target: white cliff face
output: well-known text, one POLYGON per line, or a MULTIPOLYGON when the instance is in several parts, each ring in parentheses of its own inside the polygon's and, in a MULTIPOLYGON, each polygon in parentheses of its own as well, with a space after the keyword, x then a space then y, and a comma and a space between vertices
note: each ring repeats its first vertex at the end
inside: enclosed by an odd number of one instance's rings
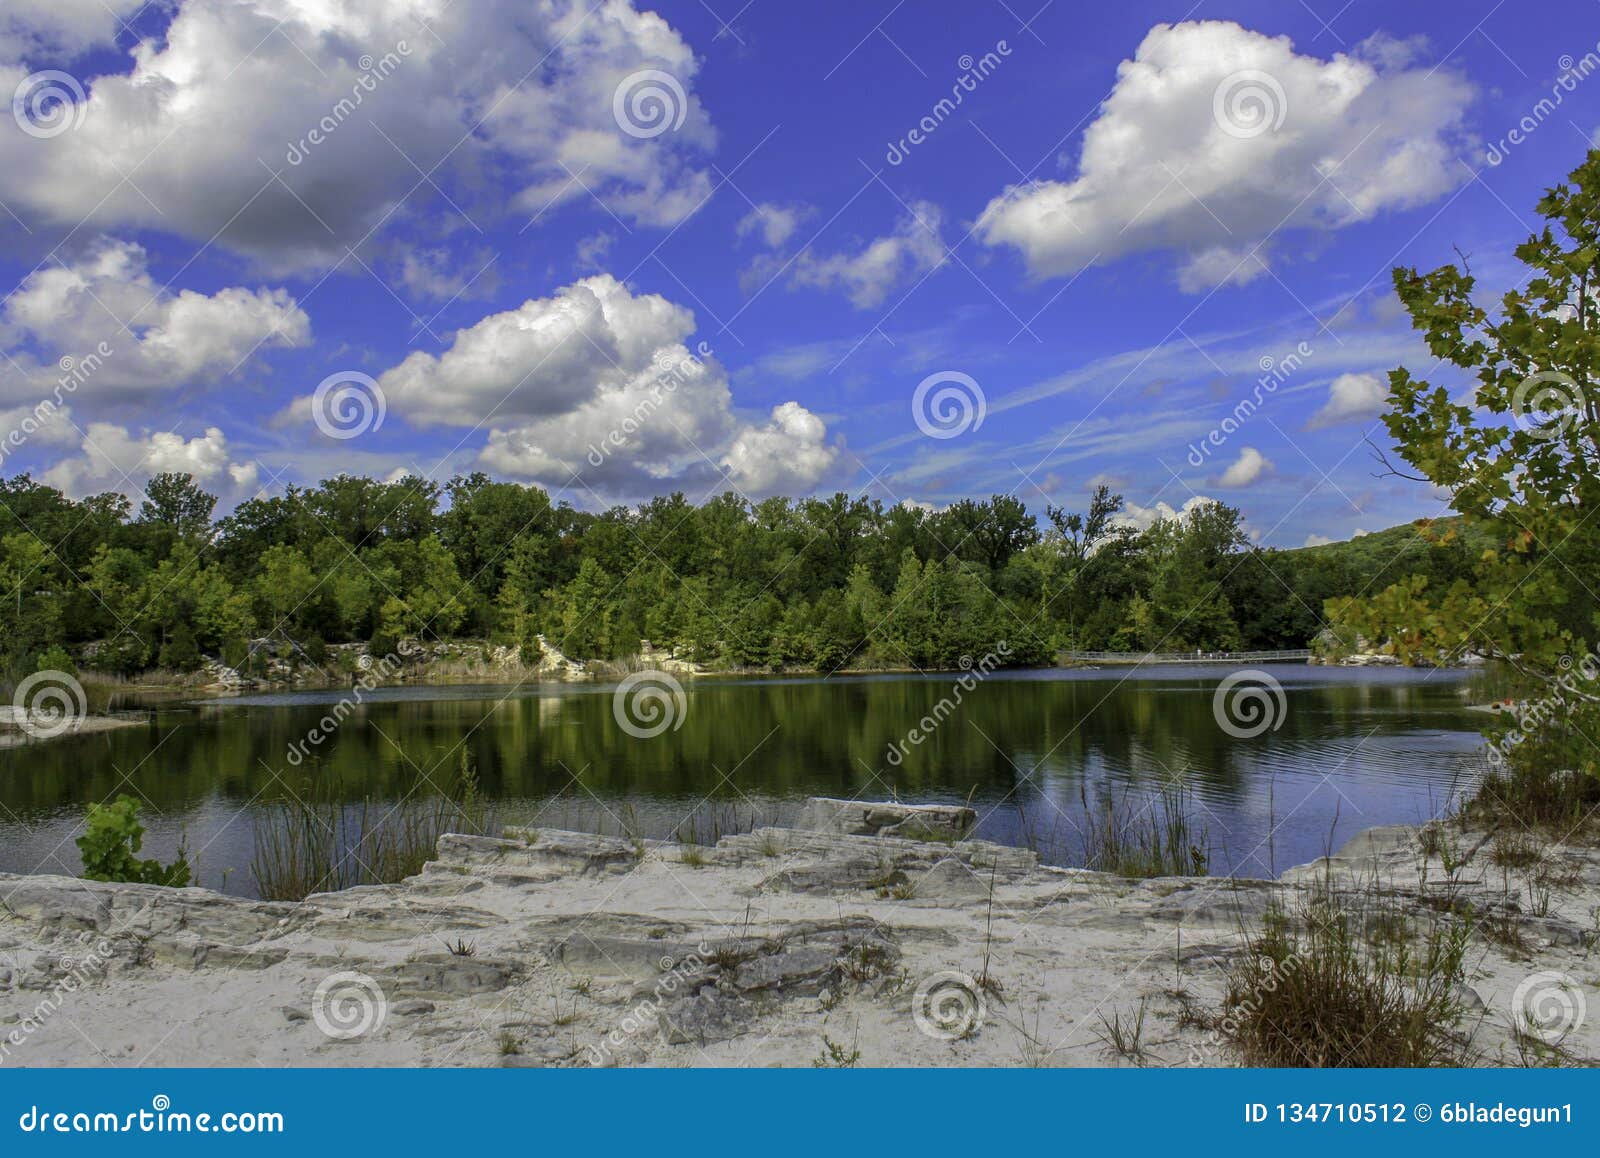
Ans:
POLYGON ((558 678, 579 679, 591 678, 583 661, 569 659, 541 634, 536 637, 540 655, 538 671, 541 676, 549 676, 558 678))

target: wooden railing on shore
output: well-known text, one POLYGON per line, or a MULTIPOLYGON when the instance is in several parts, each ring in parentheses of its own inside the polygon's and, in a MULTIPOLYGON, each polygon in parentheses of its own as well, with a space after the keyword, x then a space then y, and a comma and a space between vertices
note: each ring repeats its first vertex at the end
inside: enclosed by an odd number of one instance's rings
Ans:
POLYGON ((1244 666, 1259 663, 1302 661, 1310 660, 1312 654, 1309 649, 1280 650, 1239 652, 1179 652, 1145 653, 1092 651, 1068 651, 1061 653, 1061 660, 1070 663, 1094 663, 1116 665, 1176 664, 1223 664, 1244 666))

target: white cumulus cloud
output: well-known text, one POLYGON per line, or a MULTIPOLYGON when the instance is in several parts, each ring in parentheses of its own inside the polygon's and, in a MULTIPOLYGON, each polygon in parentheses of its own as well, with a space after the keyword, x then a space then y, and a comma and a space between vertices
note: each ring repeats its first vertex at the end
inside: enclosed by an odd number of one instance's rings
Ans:
POLYGON ((837 448, 827 444, 824 422, 796 402, 790 401, 772 409, 769 421, 762 425, 742 427, 722 460, 735 486, 745 493, 757 495, 803 492, 810 489, 833 465, 838 455, 837 448))
POLYGON ((790 269, 794 283, 818 289, 841 289, 858 309, 880 305, 892 291, 907 285, 941 265, 947 253, 941 237, 942 214, 936 205, 917 201, 899 221, 891 234, 872 239, 859 250, 820 255, 808 249, 801 252, 790 269))
POLYGON ((1228 466, 1218 480, 1218 485, 1228 488, 1240 488, 1248 486, 1257 481, 1272 464, 1255 447, 1244 447, 1235 461, 1228 466))
POLYGON ((1330 383, 1327 401, 1308 421, 1306 429, 1315 430, 1342 422, 1369 418, 1383 411, 1388 401, 1388 387, 1378 375, 1371 373, 1346 373, 1338 376, 1330 383))
POLYGON ((301 346, 310 340, 310 319, 283 289, 229 287, 208 296, 191 290, 168 291, 150 275, 145 251, 136 244, 104 238, 89 251, 70 263, 42 267, 28 276, 0 307, 0 346, 8 360, 0 376, 0 398, 24 399, 61 378, 59 359, 66 357, 81 363, 96 351, 108 350, 73 389, 81 397, 157 393, 229 373, 261 348, 301 346))
MULTIPOLYGON (((595 275, 486 318, 454 335, 449 346, 438 354, 417 351, 377 378, 389 409, 416 426, 489 427, 481 462, 490 469, 585 495, 636 496, 673 487, 711 487, 726 479, 749 494, 808 491, 829 471, 838 455, 822 420, 794 401, 779 405, 761 422, 737 413, 725 369, 703 343, 692 351, 687 343, 696 328, 693 312, 657 294, 635 294, 610 275, 595 275)), ((289 421, 306 410, 303 398, 285 412, 289 421)))
POLYGON ((0 11, 0 62, 10 59, 33 59, 42 67, 49 67, 51 59, 64 54, 111 45, 125 22, 146 6, 147 0, 7 0, 4 9, 0 11))
POLYGON ((763 244, 771 249, 783 246, 795 232, 805 212, 804 206, 787 206, 771 203, 761 203, 754 206, 736 225, 736 235, 741 240, 752 234, 758 234, 763 244))
POLYGON ((1147 507, 1132 501, 1126 501, 1122 511, 1112 520, 1115 525, 1131 527, 1141 531, 1146 530, 1158 522, 1176 520, 1186 517, 1192 510, 1209 505, 1218 501, 1206 496, 1194 495, 1179 508, 1175 508, 1163 500, 1159 500, 1147 507))
MULTIPOLYGON (((532 215, 595 195, 615 214, 646 224, 676 223, 694 210, 712 189, 709 176, 693 162, 716 138, 692 85, 698 65, 691 48, 665 20, 624 0, 472 0, 170 0, 169 26, 78 81, 87 94, 76 128, 42 140, 9 123, 0 132, 0 198, 25 220, 65 227, 154 228, 220 244, 281 264, 322 262, 397 220, 459 219, 434 188, 447 188, 456 205, 532 215), (666 78, 650 88, 665 104, 613 104, 619 85, 643 72, 666 78), (656 113, 665 113, 665 131, 650 135, 656 113), (492 195, 481 190, 489 172, 499 184, 492 195)), ((19 10, 9 1, 0 34, 0 91, 10 93, 38 67, 29 44, 59 44, 62 59, 81 60, 89 47, 107 47, 110 15, 95 1, 63 5, 31 0, 19 10), (56 14, 62 7, 85 14, 68 22, 56 14)))
POLYGON ((234 492, 246 492, 257 484, 259 472, 254 462, 234 462, 224 432, 212 426, 201 435, 187 440, 177 432, 134 433, 124 427, 109 423, 91 423, 82 441, 80 455, 64 459, 45 471, 41 480, 75 497, 109 489, 135 495, 155 474, 167 472, 188 473, 201 485, 234 492))
POLYGON ((1180 254, 1179 285, 1192 292, 1250 280, 1265 270, 1266 253, 1254 246, 1286 231, 1338 229, 1386 211, 1426 204, 1460 184, 1465 172, 1455 160, 1463 143, 1462 120, 1473 89, 1452 70, 1412 64, 1411 46, 1377 38, 1326 59, 1296 52, 1289 37, 1269 37, 1226 21, 1204 21, 1155 26, 1118 72, 1115 87, 1085 132, 1075 178, 1012 185, 988 204, 977 223, 977 236, 988 245, 1015 247, 1038 277, 1060 276, 1132 253, 1170 251, 1180 254))

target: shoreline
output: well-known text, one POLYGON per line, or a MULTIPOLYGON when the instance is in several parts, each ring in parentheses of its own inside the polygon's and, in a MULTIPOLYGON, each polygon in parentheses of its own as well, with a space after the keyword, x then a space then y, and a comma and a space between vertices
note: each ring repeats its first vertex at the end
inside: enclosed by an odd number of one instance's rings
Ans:
MULTIPOLYGON (((511 687, 522 684, 611 684, 636 671, 655 671, 692 681, 771 679, 815 680, 836 677, 889 676, 959 677, 974 672, 973 668, 850 667, 828 670, 804 667, 697 670, 645 665, 575 677, 537 669, 488 666, 472 671, 430 671, 427 663, 399 678, 372 681, 371 687, 454 687, 476 684, 511 687)), ((172 695, 216 699, 261 692, 344 690, 353 686, 349 680, 326 677, 319 679, 250 679, 244 683, 129 683, 95 679, 93 673, 83 682, 114 696, 172 695)), ((1406 665, 1247 659, 1234 660, 1069 662, 1052 664, 1014 664, 989 672, 1079 672, 1146 668, 1153 670, 1189 666, 1222 669, 1262 665, 1285 667, 1397 668, 1418 671, 1478 671, 1474 665, 1413 666, 1407 669, 1406 665)))
MULTIPOLYGON (((1600 899, 1600 850, 1550 846, 1574 875, 1542 916, 1507 903, 1519 876, 1479 862, 1487 835, 1464 834, 1455 866, 1443 865, 1409 825, 1364 830, 1332 857, 1287 870, 1275 881, 1185 877, 1136 880, 1042 865, 1026 850, 966 840, 916 840, 895 834, 940 819, 918 806, 815 801, 802 828, 756 830, 704 848, 542 829, 508 830, 503 837, 445 836, 424 872, 395 886, 365 886, 291 903, 247 901, 204 890, 103 884, 62 877, 0 876, 0 948, 21 964, 16 976, 0 969, 0 1041, 16 1030, 91 945, 94 961, 72 999, 70 1016, 104 1053, 60 1019, 42 1017, 1 1065, 82 1065, 139 1057, 154 1045, 152 1025, 175 1027, 151 1065, 277 1064, 406 1066, 811 1065, 834 1043, 860 1052, 859 1065, 1233 1065, 1227 1049, 1193 1023, 1194 1009, 1220 1010, 1226 970, 1269 905, 1305 896, 1319 880, 1357 891, 1370 882, 1421 914, 1444 883, 1502 909, 1528 950, 1492 941, 1475 946, 1465 999, 1482 1065, 1514 1060, 1509 1010, 1513 991, 1537 970, 1562 969, 1593 984, 1593 908, 1600 899), (953 1037, 927 1032, 924 988, 938 978, 957 987, 977 1021, 953 1037), (1104 1014, 1149 1008, 1144 1057, 1118 1057, 1096 1033, 1104 1014), (360 1033, 329 1032, 319 996, 335 977, 366 1004, 360 1033)), ((1600 1023, 1577 1027, 1562 1048, 1591 1063, 1600 1053, 1600 1023)))
POLYGON ((109 714, 90 714, 76 719, 71 726, 60 731, 40 736, 34 736, 20 729, 0 731, 0 750, 22 749, 72 736, 101 733, 127 727, 139 726, 148 722, 147 717, 109 714))

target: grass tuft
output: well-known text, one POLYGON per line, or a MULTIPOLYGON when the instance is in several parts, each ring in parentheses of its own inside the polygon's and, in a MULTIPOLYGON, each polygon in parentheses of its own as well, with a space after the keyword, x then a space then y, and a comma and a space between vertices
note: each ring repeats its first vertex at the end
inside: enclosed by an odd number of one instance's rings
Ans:
POLYGON ((1132 878, 1206 875, 1208 862, 1208 835, 1190 816, 1186 791, 1180 787, 1164 789, 1154 800, 1135 810, 1127 800, 1108 799, 1098 813, 1084 801, 1088 816, 1083 836, 1083 864, 1089 869, 1132 878))
POLYGON ((439 837, 449 832, 481 834, 488 830, 487 809, 479 794, 475 773, 464 756, 454 793, 391 804, 368 799, 354 805, 345 800, 337 784, 318 779, 306 780, 289 799, 261 809, 254 818, 254 852, 251 868, 259 896, 265 900, 299 901, 312 894, 369 884, 393 884, 420 872, 424 864, 435 858, 439 837))
POLYGON ((1279 1067, 1421 1067, 1463 1065, 1468 1046, 1455 1031, 1465 1012, 1458 993, 1471 926, 1468 921, 1440 914, 1414 933, 1401 933, 1401 923, 1389 919, 1386 902, 1374 887, 1355 894, 1336 892, 1326 881, 1303 900, 1293 916, 1281 909, 1270 909, 1237 963, 1230 968, 1220 1027, 1249 1065, 1279 1067), (1370 935, 1375 929, 1383 932, 1376 944, 1370 935))

